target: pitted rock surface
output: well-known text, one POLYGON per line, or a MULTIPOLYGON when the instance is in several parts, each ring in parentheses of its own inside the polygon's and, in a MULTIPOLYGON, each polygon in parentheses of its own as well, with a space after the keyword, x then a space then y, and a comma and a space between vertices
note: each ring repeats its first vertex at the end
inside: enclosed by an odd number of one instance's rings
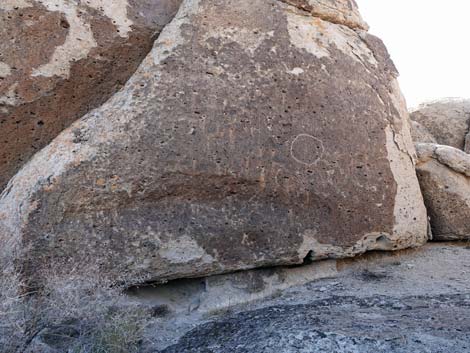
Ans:
POLYGON ((433 238, 437 240, 470 240, 470 225, 468 221, 468 215, 470 211, 470 155, 453 147, 434 144, 418 143, 416 147, 419 159, 416 168, 424 198, 429 214, 432 228, 433 238))
POLYGON ((186 0, 171 23, 165 27, 150 53, 124 88, 103 105, 74 124, 34 157, 11 181, 0 202, 0 232, 4 241, 12 240, 19 248, 26 275, 40 282, 41 269, 55 266, 65 271, 82 266, 95 266, 113 279, 131 282, 201 276, 257 267, 301 263, 307 258, 349 257, 370 250, 391 250, 421 245, 427 240, 427 218, 414 169, 415 152, 411 139, 406 108, 396 81, 397 74, 381 41, 362 30, 327 21, 278 0, 186 0))
MULTIPOLYGON (((461 150, 470 151, 470 147, 467 143, 468 138, 467 136, 470 126, 470 100, 455 98, 449 98, 422 104, 411 112, 411 119, 419 124, 431 134, 437 144, 450 146, 461 150)), ((432 142, 424 135, 416 135, 415 142, 432 142)))
POLYGON ((152 1, 148 0, 97 0, 77 1, 55 0, 1 0, 0 8, 0 192, 12 176, 29 160, 32 155, 46 145, 74 121, 92 109, 102 104, 126 82, 152 47, 155 36, 174 15, 181 1, 177 0, 152 1))

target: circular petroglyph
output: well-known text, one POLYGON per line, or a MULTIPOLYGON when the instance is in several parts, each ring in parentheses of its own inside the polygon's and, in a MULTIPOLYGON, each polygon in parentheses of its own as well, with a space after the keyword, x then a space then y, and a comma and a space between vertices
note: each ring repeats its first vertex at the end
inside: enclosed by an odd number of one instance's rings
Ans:
POLYGON ((313 165, 317 163, 323 156, 324 150, 323 144, 321 140, 313 136, 306 134, 300 134, 292 141, 291 148, 291 156, 299 163, 306 165, 313 165))

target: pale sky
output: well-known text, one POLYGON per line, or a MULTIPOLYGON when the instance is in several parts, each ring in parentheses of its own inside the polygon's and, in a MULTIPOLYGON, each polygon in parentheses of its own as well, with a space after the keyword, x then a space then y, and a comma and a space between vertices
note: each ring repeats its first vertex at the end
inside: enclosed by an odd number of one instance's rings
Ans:
POLYGON ((470 0, 356 0, 360 8, 362 16, 370 26, 370 32, 379 37, 384 41, 400 73, 399 81, 409 107, 413 107, 424 101, 447 97, 459 97, 470 98, 470 0))

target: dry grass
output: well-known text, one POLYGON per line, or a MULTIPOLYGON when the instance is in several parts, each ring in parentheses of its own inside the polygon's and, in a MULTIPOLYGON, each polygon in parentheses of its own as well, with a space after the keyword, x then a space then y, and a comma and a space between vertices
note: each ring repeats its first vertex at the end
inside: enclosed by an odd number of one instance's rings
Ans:
POLYGON ((2 243, 0 246, 0 266, 1 270, 0 275, 0 352, 10 353, 18 351, 23 348, 23 344, 27 341, 28 333, 28 326, 31 321, 30 301, 27 295, 21 293, 21 282, 20 277, 13 263, 12 250, 14 247, 9 244, 2 243))
POLYGON ((38 352, 44 342, 59 351, 74 353, 131 353, 139 351, 144 327, 149 315, 144 309, 126 302, 122 295, 122 288, 114 287, 106 280, 97 276, 98 271, 84 271, 82 267, 79 272, 58 275, 51 269, 45 277, 46 282, 40 293, 30 293, 26 295, 20 293, 21 279, 11 263, 4 263, 2 267, 3 271, 0 276, 0 353, 29 352, 38 352))

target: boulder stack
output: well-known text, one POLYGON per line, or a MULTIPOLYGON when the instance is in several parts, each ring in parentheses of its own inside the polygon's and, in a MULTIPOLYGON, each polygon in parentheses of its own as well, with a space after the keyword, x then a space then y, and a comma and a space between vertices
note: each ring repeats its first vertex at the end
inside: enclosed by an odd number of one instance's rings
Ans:
POLYGON ((470 223, 468 219, 470 200, 470 155, 465 152, 469 152, 470 100, 460 99, 444 99, 423 104, 411 112, 412 124, 412 133, 418 155, 417 172, 427 209, 429 213, 433 236, 434 240, 470 240, 470 223))
POLYGON ((470 155, 453 147, 426 143, 418 143, 416 147, 419 159, 417 171, 424 197, 431 221, 433 237, 436 240, 470 240, 470 223, 468 219, 470 212, 470 155))
MULTIPOLYGON (((0 235, 12 245, 27 277, 41 281, 41 270, 51 267, 62 270, 96 268, 114 280, 134 284, 143 281, 163 281, 175 278, 202 276, 264 266, 298 264, 311 259, 349 257, 371 250, 392 250, 421 245, 427 240, 427 218, 414 167, 415 153, 410 134, 408 114, 396 80, 397 73, 382 42, 368 33, 353 1, 205 0, 184 0, 175 18, 165 27, 147 57, 122 90, 60 134, 52 143, 35 155, 9 183, 0 200, 0 235)), ((124 20, 121 30, 125 32, 129 24, 124 20)))

